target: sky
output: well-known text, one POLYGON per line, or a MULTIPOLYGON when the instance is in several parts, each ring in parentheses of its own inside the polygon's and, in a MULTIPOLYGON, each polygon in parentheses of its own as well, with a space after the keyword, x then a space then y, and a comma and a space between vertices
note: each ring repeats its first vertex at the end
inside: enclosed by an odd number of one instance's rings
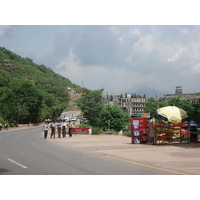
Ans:
POLYGON ((158 90, 167 93, 175 93, 175 86, 182 86, 184 93, 200 91, 200 78, 200 26, 188 25, 92 25, 8 25, 4 26, 0 26, 0 46, 8 49, 23 57, 28 57, 38 64, 43 64, 63 76, 68 78, 74 83, 93 90, 104 88, 104 92, 117 93, 123 93, 127 92, 132 93, 142 90, 158 90))
POLYGON ((9 16, 6 9, 2 9, 0 13, 0 46, 6 48, 23 57, 28 57, 38 64, 43 64, 63 76, 68 78, 74 83, 93 90, 104 88, 104 93, 137 93, 137 91, 147 91, 154 97, 154 91, 163 93, 175 93, 175 86, 182 86, 183 93, 191 93, 200 91, 199 83, 200 67, 200 26, 192 24, 199 24, 198 7, 195 0, 177 2, 170 0, 163 2, 156 0, 149 1, 143 0, 139 2, 132 0, 115 1, 115 3, 103 0, 99 3, 89 0, 82 1, 74 0, 73 2, 60 0, 48 2, 48 10, 45 2, 36 0, 32 1, 28 4, 23 0, 15 1, 9 0, 3 3, 4 8, 9 7, 9 16))

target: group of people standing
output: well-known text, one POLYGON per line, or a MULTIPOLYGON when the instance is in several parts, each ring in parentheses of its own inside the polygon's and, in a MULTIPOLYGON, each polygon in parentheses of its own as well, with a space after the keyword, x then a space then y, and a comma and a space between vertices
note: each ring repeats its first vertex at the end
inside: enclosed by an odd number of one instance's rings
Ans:
POLYGON ((0 131, 2 131, 3 130, 3 126, 4 128, 4 130, 9 130, 8 129, 8 125, 6 124, 4 124, 4 126, 0 123, 0 131))
POLYGON ((61 138, 61 134, 63 138, 65 138, 68 130, 69 137, 72 137, 72 131, 73 125, 70 120, 68 124, 65 120, 59 120, 56 122, 54 121, 50 123, 47 121, 45 121, 45 123, 42 128, 42 131, 44 131, 44 137, 46 140, 49 131, 51 130, 51 137, 50 135, 51 139, 53 137, 55 138, 56 133, 58 134, 58 138, 61 138))

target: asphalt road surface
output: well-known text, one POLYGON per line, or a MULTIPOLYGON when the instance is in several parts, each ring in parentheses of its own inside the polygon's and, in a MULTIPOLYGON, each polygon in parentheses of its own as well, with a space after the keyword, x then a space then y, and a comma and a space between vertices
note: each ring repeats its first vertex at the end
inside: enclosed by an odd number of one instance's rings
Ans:
POLYGON ((158 170, 136 165, 111 158, 93 154, 79 150, 73 149, 72 148, 56 144, 50 141, 43 138, 43 133, 40 127, 33 127, 35 128, 30 128, 11 130, 0 132, 0 174, 5 175, 147 175, 164 174, 168 175, 173 173, 158 170))

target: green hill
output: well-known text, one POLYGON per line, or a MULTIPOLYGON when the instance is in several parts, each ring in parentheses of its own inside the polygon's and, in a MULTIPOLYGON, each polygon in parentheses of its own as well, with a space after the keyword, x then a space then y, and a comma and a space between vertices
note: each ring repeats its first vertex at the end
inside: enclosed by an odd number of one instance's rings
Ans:
POLYGON ((44 65, 39 65, 35 63, 29 58, 23 58, 20 56, 8 50, 3 47, 0 47, 0 71, 2 74, 2 71, 8 73, 8 75, 12 78, 23 78, 36 81, 41 81, 46 80, 55 82, 59 83, 59 85, 67 87, 70 87, 76 90, 80 90, 80 86, 74 84, 68 79, 56 73, 52 70, 44 65))
POLYGON ((29 58, 24 58, 8 50, 3 47, 0 47, 0 104, 1 108, 0 113, 0 122, 19 123, 37 123, 42 121, 46 118, 55 118, 60 115, 63 110, 67 108, 69 101, 69 95, 67 89, 69 87, 78 92, 81 91, 81 87, 73 83, 68 79, 56 73, 52 70, 43 65, 39 65, 35 63, 29 58))

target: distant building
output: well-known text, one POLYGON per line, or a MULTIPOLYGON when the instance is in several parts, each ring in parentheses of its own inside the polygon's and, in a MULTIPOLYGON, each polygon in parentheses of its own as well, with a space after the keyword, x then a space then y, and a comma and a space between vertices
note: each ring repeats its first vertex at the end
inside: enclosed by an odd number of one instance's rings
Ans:
POLYGON ((175 94, 178 95, 182 95, 182 90, 181 86, 176 86, 175 94))
POLYGON ((166 98, 171 97, 177 97, 182 96, 195 95, 195 93, 185 93, 185 95, 182 91, 182 90, 181 86, 176 86, 175 94, 164 94, 164 97, 168 97, 166 98))
POLYGON ((184 95, 186 96, 182 96, 181 95, 180 100, 188 100, 193 104, 200 104, 200 95, 184 95))
POLYGON ((103 94, 102 98, 103 98, 104 101, 108 101, 110 106, 115 105, 117 105, 123 108, 127 113, 130 116, 136 113, 143 113, 147 102, 147 98, 137 98, 132 96, 134 95, 126 94, 111 94, 107 93, 109 94, 103 94))
POLYGON ((144 109, 146 105, 147 101, 147 98, 121 98, 119 102, 118 101, 118 105, 122 107, 127 113, 130 116, 136 113, 144 113, 144 109))
POLYGON ((175 94, 164 94, 164 97, 169 98, 176 97, 180 97, 180 100, 191 100, 189 101, 193 104, 199 104, 200 102, 200 95, 196 95, 196 93, 183 93, 182 90, 181 86, 176 86, 175 94))

